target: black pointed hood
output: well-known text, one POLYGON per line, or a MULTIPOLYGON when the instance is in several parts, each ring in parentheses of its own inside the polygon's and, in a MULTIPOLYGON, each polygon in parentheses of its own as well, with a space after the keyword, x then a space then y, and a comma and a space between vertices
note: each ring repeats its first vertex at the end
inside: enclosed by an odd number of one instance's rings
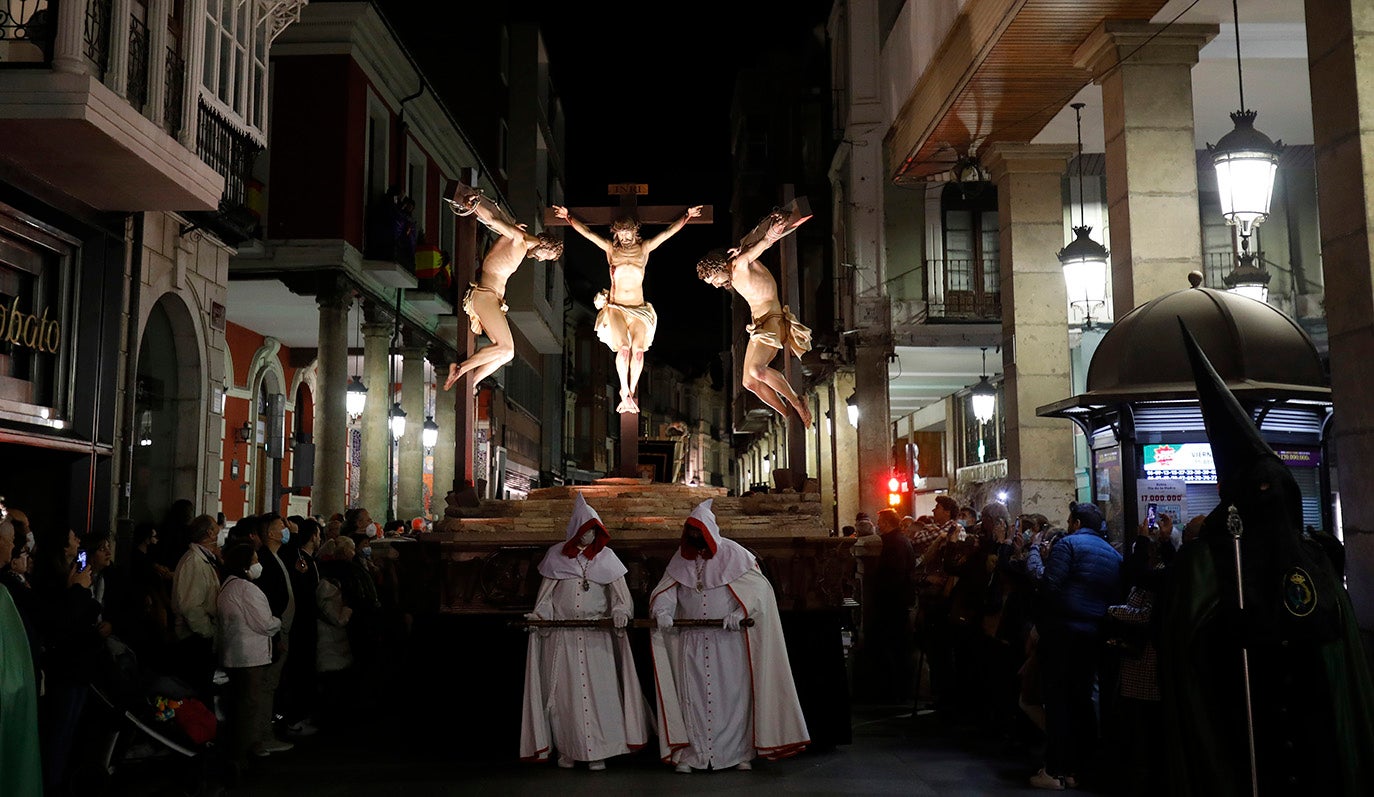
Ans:
POLYGON ((1181 317, 1179 322, 1193 372, 1202 413, 1217 473, 1219 491, 1223 504, 1240 500, 1245 474, 1253 470, 1254 466, 1266 460, 1271 460, 1286 471, 1286 465, 1262 438, 1249 413, 1243 408, 1217 372, 1181 317))

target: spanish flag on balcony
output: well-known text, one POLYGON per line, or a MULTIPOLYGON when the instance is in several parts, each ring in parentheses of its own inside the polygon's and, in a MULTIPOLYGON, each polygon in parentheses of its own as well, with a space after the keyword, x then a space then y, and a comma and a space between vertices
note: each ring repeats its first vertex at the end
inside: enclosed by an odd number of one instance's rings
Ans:
POLYGON ((262 221, 265 210, 266 189, 264 184, 259 180, 251 178, 247 181, 246 202, 247 207, 253 216, 259 223, 262 221))
POLYGON ((425 245, 417 248, 415 256, 416 277, 422 280, 431 279, 438 277, 444 264, 443 254, 437 246, 425 245))

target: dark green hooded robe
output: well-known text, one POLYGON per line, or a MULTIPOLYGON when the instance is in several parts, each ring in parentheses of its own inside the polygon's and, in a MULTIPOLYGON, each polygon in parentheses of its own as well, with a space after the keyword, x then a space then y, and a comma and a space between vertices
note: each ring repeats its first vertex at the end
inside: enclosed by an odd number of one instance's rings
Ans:
POLYGON ((1221 503, 1208 518, 1199 539, 1181 548, 1166 586, 1160 654, 1160 674, 1170 766, 1171 795, 1222 797, 1252 793, 1242 648, 1247 651, 1260 794, 1374 795, 1374 691, 1351 604, 1340 577, 1319 544, 1303 536, 1300 490, 1286 466, 1260 437, 1256 426, 1218 375, 1185 325, 1183 329, 1216 466, 1221 503), (1241 544, 1245 608, 1239 609, 1234 545, 1226 524, 1233 505, 1243 525, 1241 544))

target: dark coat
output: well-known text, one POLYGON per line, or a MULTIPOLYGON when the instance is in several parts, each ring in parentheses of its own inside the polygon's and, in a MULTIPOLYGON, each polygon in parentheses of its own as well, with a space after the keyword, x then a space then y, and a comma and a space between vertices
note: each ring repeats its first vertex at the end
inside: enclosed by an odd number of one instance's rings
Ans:
POLYGON ((1123 556, 1097 533, 1085 528, 1062 538, 1053 547, 1045 567, 1038 625, 1041 631, 1057 631, 1097 635, 1100 630, 1108 606, 1121 601, 1123 589, 1123 556))

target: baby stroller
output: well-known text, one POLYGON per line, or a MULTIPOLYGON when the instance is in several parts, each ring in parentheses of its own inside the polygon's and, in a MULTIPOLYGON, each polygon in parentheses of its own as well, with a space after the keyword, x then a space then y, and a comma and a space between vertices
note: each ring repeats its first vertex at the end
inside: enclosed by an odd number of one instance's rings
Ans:
POLYGON ((159 783, 168 793, 192 795, 217 794, 225 782, 213 747, 218 725, 214 711, 196 697, 192 688, 179 678, 139 668, 134 652, 114 641, 110 646, 114 666, 100 684, 92 683, 85 726, 91 755, 89 786, 98 793, 119 782, 159 783))

